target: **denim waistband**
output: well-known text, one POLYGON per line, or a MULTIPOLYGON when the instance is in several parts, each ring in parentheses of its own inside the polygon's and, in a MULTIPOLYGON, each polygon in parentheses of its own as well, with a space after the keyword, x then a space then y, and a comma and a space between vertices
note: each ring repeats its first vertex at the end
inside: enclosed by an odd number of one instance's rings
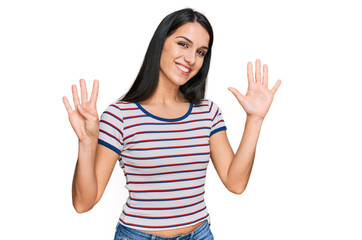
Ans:
POLYGON ((207 218, 198 228, 197 228, 189 233, 185 234, 180 234, 176 236, 172 237, 162 237, 157 235, 151 234, 135 229, 127 227, 119 223, 117 225, 117 231, 118 231, 123 234, 128 236, 132 239, 140 239, 161 240, 192 240, 195 235, 198 235, 205 231, 209 230, 209 222, 207 218))

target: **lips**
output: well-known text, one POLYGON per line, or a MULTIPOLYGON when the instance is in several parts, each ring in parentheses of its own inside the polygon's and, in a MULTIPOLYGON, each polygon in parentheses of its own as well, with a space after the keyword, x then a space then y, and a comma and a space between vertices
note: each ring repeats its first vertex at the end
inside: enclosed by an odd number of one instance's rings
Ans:
POLYGON ((183 75, 188 76, 190 74, 191 70, 192 69, 184 65, 177 63, 176 62, 176 67, 179 72, 183 75))

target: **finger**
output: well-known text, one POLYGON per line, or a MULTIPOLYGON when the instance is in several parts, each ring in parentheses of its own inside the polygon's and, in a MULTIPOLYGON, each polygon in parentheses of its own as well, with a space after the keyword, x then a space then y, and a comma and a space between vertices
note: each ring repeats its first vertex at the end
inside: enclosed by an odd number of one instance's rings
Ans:
POLYGON ((99 82, 96 78, 93 83, 92 93, 91 94, 90 103, 95 105, 97 101, 99 89, 99 82))
POLYGON ((245 99, 245 96, 238 91, 237 89, 230 87, 227 89, 232 92, 239 102, 240 104, 244 104, 243 103, 245 99))
POLYGON ((273 94, 275 94, 281 84, 281 80, 279 79, 271 90, 273 94))
POLYGON ((69 103, 68 99, 66 99, 68 98, 64 96, 62 99, 66 109, 69 115, 70 114, 71 114, 73 110, 70 104, 69 103))
POLYGON ((248 62, 247 67, 247 73, 248 81, 249 85, 253 83, 254 81, 253 74, 252 63, 250 62, 248 62))
POLYGON ((74 106, 77 107, 80 103, 79 97, 78 94, 77 87, 76 85, 72 85, 72 91, 74 106))
POLYGON ((267 88, 268 86, 268 68, 267 64, 264 64, 263 67, 263 86, 264 84, 267 88))
POLYGON ((255 63, 255 78, 256 82, 262 83, 261 82, 261 64, 259 59, 257 59, 255 63))
POLYGON ((85 110, 81 105, 77 105, 79 106, 77 107, 79 112, 86 120, 95 121, 97 120, 97 117, 94 115, 85 110))
POLYGON ((86 83, 84 79, 80 79, 80 85, 81 93, 81 97, 82 103, 83 103, 87 102, 88 98, 87 90, 86 87, 86 83))

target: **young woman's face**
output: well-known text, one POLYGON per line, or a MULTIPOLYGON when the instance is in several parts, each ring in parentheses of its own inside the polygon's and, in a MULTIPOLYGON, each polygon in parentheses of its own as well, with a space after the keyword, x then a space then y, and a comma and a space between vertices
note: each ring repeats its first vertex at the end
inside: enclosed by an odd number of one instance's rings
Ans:
POLYGON ((177 29, 173 34, 166 38, 161 56, 160 65, 160 80, 164 80, 169 81, 173 84, 180 86, 184 84, 198 73, 203 64, 204 58, 208 50, 209 36, 208 32, 198 23, 186 23, 177 29))

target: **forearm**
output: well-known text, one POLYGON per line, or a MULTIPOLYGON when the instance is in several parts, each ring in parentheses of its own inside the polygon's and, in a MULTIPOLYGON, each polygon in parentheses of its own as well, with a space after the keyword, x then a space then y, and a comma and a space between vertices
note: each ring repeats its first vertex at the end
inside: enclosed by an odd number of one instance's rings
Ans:
POLYGON ((250 176, 253 164, 255 155, 257 142, 259 137, 262 124, 263 121, 260 119, 248 117, 246 121, 243 136, 237 151, 229 167, 227 176, 229 185, 229 189, 233 192, 238 193, 242 193, 246 187, 250 176))
POLYGON ((72 191, 73 205, 77 212, 85 212, 91 209, 94 205, 97 195, 97 181, 95 167, 95 160, 97 145, 97 139, 88 140, 83 142, 79 142, 78 158, 74 174, 73 180, 72 191))

